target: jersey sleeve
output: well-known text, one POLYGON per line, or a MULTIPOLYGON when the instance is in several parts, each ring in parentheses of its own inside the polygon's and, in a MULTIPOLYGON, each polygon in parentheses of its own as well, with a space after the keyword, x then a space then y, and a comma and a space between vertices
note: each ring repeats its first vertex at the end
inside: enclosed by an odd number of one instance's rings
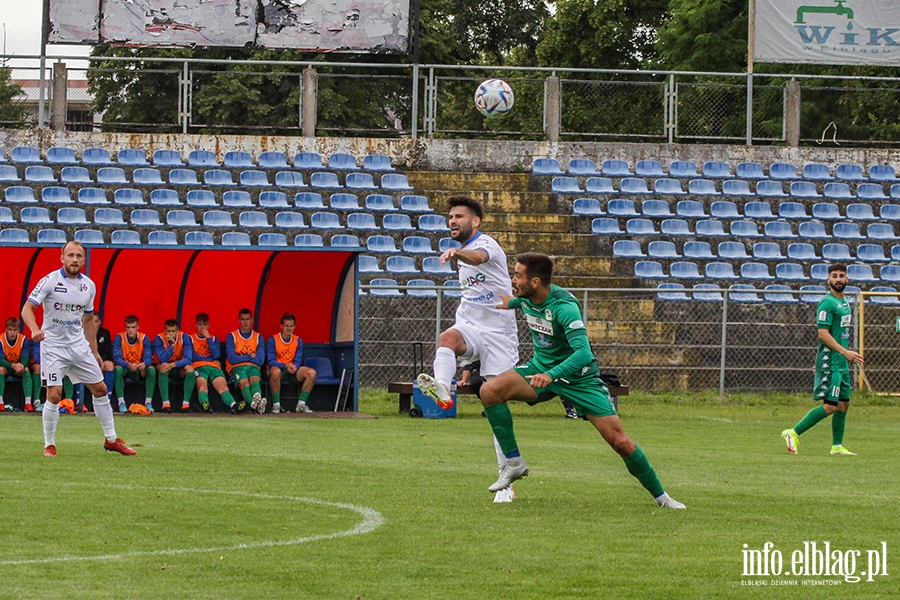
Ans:
MULTIPOLYGON (((219 360, 221 353, 220 343, 216 336, 212 336, 207 339, 207 345, 209 349, 210 357, 213 361, 219 360)), ((227 342, 226 344, 226 352, 227 350, 227 342)))
POLYGON ((157 335, 154 339, 153 344, 153 350, 160 363, 164 363, 169 362, 174 348, 166 348, 161 335, 157 335))
POLYGON ((123 358, 122 354, 122 350, 121 333, 114 338, 112 343, 113 355, 113 361, 116 366, 119 366, 124 368, 128 368, 128 364, 123 358))
POLYGON ((146 367, 152 366, 152 357, 153 353, 152 348, 152 344, 150 338, 145 334, 141 334, 143 337, 143 347, 142 362, 146 367))
POLYGON ((193 346, 191 337, 183 333, 179 333, 182 337, 182 359, 175 363, 177 368, 182 368, 193 363, 193 346))
POLYGON ((94 311, 94 302, 96 294, 96 287, 93 281, 89 279, 86 279, 89 294, 89 298, 85 305, 84 310, 84 314, 92 314, 94 311))
POLYGON ((816 324, 818 329, 826 329, 830 330, 834 322, 836 314, 831 303, 829 302, 821 302, 817 308, 817 313, 816 324))
POLYGON ((554 316, 556 323, 563 331, 568 343, 572 350, 572 354, 561 363, 552 368, 548 373, 554 380, 575 374, 590 365, 594 358, 590 345, 585 324, 577 305, 567 303, 557 309, 554 316))
POLYGON ((297 343, 297 347, 295 353, 294 358, 292 362, 298 368, 302 366, 303 354, 303 341, 298 336, 297 343))
POLYGON ((266 348, 268 360, 268 367, 273 368, 280 368, 284 366, 277 361, 275 335, 266 340, 266 348))
POLYGON ((252 361, 255 365, 261 369, 265 364, 266 348, 265 343, 265 339, 262 335, 257 333, 258 340, 256 354, 252 361))
POLYGON ((48 283, 50 277, 49 275, 42 278, 36 285, 28 297, 28 301, 37 306, 40 306, 47 295, 51 292, 52 286, 48 283))

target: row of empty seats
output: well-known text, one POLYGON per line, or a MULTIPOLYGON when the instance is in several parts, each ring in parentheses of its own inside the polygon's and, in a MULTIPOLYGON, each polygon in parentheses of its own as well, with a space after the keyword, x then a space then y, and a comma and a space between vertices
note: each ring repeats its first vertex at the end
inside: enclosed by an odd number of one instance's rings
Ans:
POLYGON ((860 244, 856 249, 856 256, 852 256, 849 245, 841 243, 828 243, 823 245, 821 256, 817 255, 815 247, 808 243, 793 243, 789 245, 786 254, 782 253, 781 245, 774 242, 758 242, 753 244, 750 254, 743 242, 727 241, 718 244, 717 253, 713 253, 711 244, 703 241, 691 241, 684 244, 680 253, 674 242, 663 240, 652 241, 648 244, 646 254, 640 242, 633 240, 618 240, 613 245, 613 257, 631 259, 650 258, 677 260, 682 258, 701 259, 720 259, 734 261, 743 261, 752 259, 770 261, 794 260, 804 262, 822 260, 832 262, 849 262, 855 260, 872 263, 900 262, 900 244, 893 246, 890 250, 890 256, 886 256, 884 246, 877 244, 860 244))
MULTIPOLYGON (((661 262, 648 260, 637 262, 634 269, 635 277, 643 279, 714 280, 744 280, 767 281, 781 280, 790 282, 827 281, 829 263, 824 263, 812 265, 807 275, 802 265, 795 263, 780 263, 775 266, 774 275, 767 264, 758 262, 742 262, 736 272, 732 263, 720 262, 705 263, 702 274, 698 263, 687 261, 671 263, 667 275, 661 262)), ((855 283, 876 283, 881 282, 900 283, 900 265, 883 265, 877 277, 871 265, 851 263, 847 265, 848 280, 855 283)))
POLYGON ((809 221, 799 222, 796 234, 792 225, 786 221, 771 221, 765 223, 762 232, 755 221, 740 220, 731 222, 727 231, 723 222, 718 220, 705 220, 697 221, 693 230, 685 219, 667 219, 661 222, 659 230, 651 219, 638 217, 626 220, 624 232, 617 218, 599 217, 592 221, 592 233, 596 235, 617 236, 623 235, 638 236, 677 236, 756 238, 767 237, 782 239, 802 238, 809 239, 826 239, 831 237, 848 240, 860 240, 867 239, 887 241, 899 239, 895 234, 893 225, 888 223, 868 223, 865 236, 858 223, 845 221, 835 222, 828 233, 825 224, 819 221, 809 221))
POLYGON ((535 158, 531 172, 537 175, 563 176, 567 173, 571 176, 596 176, 602 174, 607 177, 624 178, 631 177, 688 179, 705 178, 709 179, 778 180, 792 180, 825 181, 838 180, 858 182, 865 181, 893 182, 898 181, 894 167, 887 165, 872 165, 867 177, 861 165, 853 164, 841 164, 836 167, 833 174, 829 165, 818 163, 809 163, 800 168, 790 163, 772 163, 766 173, 762 163, 748 161, 739 163, 733 173, 730 165, 723 161, 706 161, 700 170, 694 161, 672 161, 667 171, 658 160, 641 160, 636 162, 634 172, 625 160, 612 159, 603 161, 599 170, 592 159, 570 159, 567 171, 563 171, 558 160, 551 158, 535 158))
POLYGON ((358 294, 363 295, 369 294, 382 297, 399 297, 404 295, 420 298, 437 298, 439 291, 444 297, 453 298, 460 298, 462 293, 457 280, 449 280, 440 285, 441 290, 433 289, 436 285, 434 281, 427 279, 411 279, 404 284, 399 283, 396 279, 386 278, 375 278, 370 281, 368 291, 360 289, 358 294), (405 290, 400 288, 408 286, 405 290))
MULTIPOLYGON (((762 291, 749 284, 734 284, 727 289, 729 302, 752 304, 770 303, 775 304, 794 304, 801 303, 815 305, 826 295, 827 291, 823 286, 815 285, 802 286, 797 294, 788 286, 777 284, 768 285, 762 291)), ((690 289, 679 283, 662 283, 658 287, 657 299, 661 301, 690 302, 724 302, 724 291, 716 284, 698 284, 690 289)), ((900 300, 896 295, 874 296, 867 296, 867 303, 900 306, 900 300)), ((854 286, 846 286, 845 297, 852 304, 857 302, 860 289, 854 286)), ((891 294, 897 294, 895 287, 873 287, 870 291, 891 294)))
MULTIPOLYGON (((383 154, 369 154, 363 157, 362 168, 358 164, 357 157, 347 153, 333 153, 328 157, 327 166, 319 153, 303 152, 295 154, 291 166, 285 153, 274 151, 261 152, 256 163, 250 153, 242 151, 231 151, 224 154, 223 163, 219 163, 214 153, 206 150, 193 150, 188 154, 187 165, 193 167, 219 167, 240 169, 257 167, 267 169, 293 168, 300 170, 321 170, 326 168, 334 170, 349 171, 363 170, 377 172, 394 172, 390 157, 383 154)), ((118 151, 114 163, 111 153, 103 148, 88 148, 83 151, 80 160, 76 156, 75 151, 67 147, 51 147, 46 152, 46 164, 65 165, 81 164, 99 166, 118 164, 124 166, 143 166, 151 164, 144 150, 131 148, 118 151)), ((40 164, 44 162, 37 147, 17 146, 10 151, 9 162, 16 164, 40 164)), ((179 151, 167 149, 153 151, 152 164, 159 167, 175 167, 186 166, 179 151)), ((0 147, 0 163, 8 162, 4 152, 0 147)))

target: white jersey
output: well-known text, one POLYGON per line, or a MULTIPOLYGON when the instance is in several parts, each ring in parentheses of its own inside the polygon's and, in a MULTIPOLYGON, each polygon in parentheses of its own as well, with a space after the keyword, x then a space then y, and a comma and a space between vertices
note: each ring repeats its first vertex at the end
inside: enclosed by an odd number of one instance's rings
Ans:
POLYGON ((515 311, 494 308, 502 303, 499 293, 512 297, 512 288, 506 254, 492 237, 480 232, 463 247, 464 251, 481 250, 488 254, 489 260, 479 265, 470 265, 458 260, 458 272, 462 296, 456 315, 457 320, 463 320, 493 330, 517 332, 515 311))
POLYGON ((75 344, 87 343, 84 333, 82 322, 83 315, 92 313, 94 309, 94 301, 96 290, 94 283, 81 273, 75 278, 68 278, 62 268, 49 274, 40 280, 27 300, 37 306, 43 306, 43 322, 40 329, 44 332, 46 342, 58 346, 67 346, 75 344))

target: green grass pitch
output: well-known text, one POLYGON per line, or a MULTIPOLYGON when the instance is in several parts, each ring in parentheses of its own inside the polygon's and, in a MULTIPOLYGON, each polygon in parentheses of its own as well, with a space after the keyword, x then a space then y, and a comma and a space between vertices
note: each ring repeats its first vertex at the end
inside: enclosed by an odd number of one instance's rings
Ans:
POLYGON ((0 414, 0 598, 224 599, 229 598, 354 599, 815 598, 900 598, 900 520, 897 515, 900 408, 896 400, 856 397, 847 422, 846 444, 858 457, 831 457, 831 423, 824 422, 802 437, 799 456, 788 454, 779 435, 814 405, 806 395, 731 396, 722 401, 709 394, 634 396, 623 399, 622 418, 626 431, 642 445, 670 495, 687 504, 687 511, 661 511, 587 422, 567 420, 558 401, 536 407, 514 404, 517 437, 532 474, 516 484, 516 502, 496 506, 486 488, 497 476, 489 426, 474 401, 463 399, 457 420, 412 419, 396 414, 396 398, 366 389, 359 408, 378 419, 117 416, 117 430, 139 453, 133 458, 102 452, 100 426, 92 415, 62 416, 57 436, 58 458, 43 458, 40 417, 0 414), (792 553, 808 542, 827 543, 845 558, 860 550, 855 574, 866 569, 866 551, 887 548, 888 574, 851 584, 842 577, 744 576, 746 550, 762 550, 767 541, 784 556, 783 570, 790 570, 792 553))

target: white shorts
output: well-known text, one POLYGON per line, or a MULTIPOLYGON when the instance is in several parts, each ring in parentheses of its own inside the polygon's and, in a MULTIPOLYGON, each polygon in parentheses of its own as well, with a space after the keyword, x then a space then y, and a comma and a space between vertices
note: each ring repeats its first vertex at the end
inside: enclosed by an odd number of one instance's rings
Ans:
POLYGON ((86 339, 84 343, 65 347, 54 347, 44 342, 41 346, 41 379, 44 387, 55 387, 63 385, 63 378, 68 376, 72 383, 94 384, 103 381, 103 375, 86 339))
POLYGON ((464 339, 468 350, 464 356, 459 357, 460 364, 470 363, 480 359, 481 363, 480 373, 484 377, 493 377, 513 368, 517 365, 519 357, 517 331, 499 331, 486 329, 482 326, 478 326, 466 321, 458 321, 450 328, 460 332, 464 339))

